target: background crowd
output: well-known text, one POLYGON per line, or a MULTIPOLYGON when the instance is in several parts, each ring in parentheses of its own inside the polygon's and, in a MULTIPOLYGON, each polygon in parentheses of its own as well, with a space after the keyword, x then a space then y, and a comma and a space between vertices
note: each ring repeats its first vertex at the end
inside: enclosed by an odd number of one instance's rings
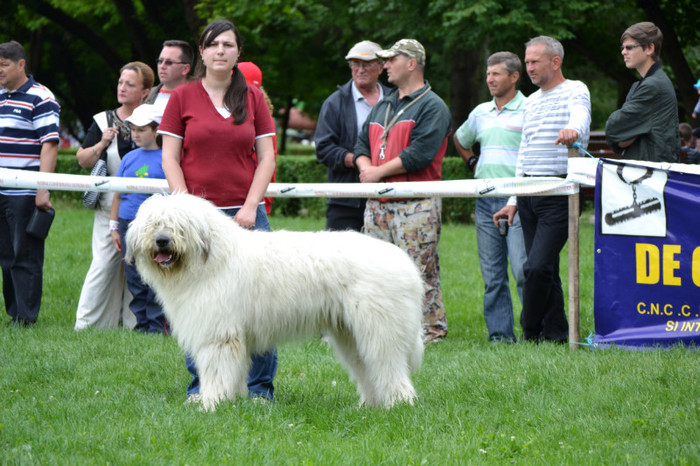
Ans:
MULTIPOLYGON (((328 182, 438 181, 451 134, 457 151, 476 178, 566 176, 568 147, 577 142, 585 150, 591 126, 591 97, 585 82, 564 78, 564 48, 556 38, 540 35, 525 43, 524 70, 537 90, 526 97, 518 88, 524 68, 516 51, 494 53, 487 61, 486 83, 493 99, 465 111, 469 118, 454 129, 450 110, 426 79, 428 53, 416 39, 401 39, 388 48, 367 40, 356 43, 344 57, 350 67, 350 79, 326 99, 320 111, 315 143, 318 160, 328 167, 328 182), (389 87, 378 80, 384 70, 389 87)), ((155 63, 157 72, 140 60, 122 66, 116 88, 118 107, 95 114, 76 155, 80 167, 91 168, 103 157, 109 175, 166 178, 172 191, 185 191, 209 200, 244 228, 270 231, 264 194, 275 173, 276 131, 267 94, 261 89, 262 73, 254 64, 239 62, 243 51, 241 35, 233 23, 221 19, 208 24, 199 39, 196 53, 186 40, 166 40, 155 63)), ((559 273, 559 254, 566 242, 568 217, 566 197, 478 198, 476 212, 478 251, 485 288, 483 308, 490 341, 517 342, 508 278, 509 262, 522 306, 520 318, 523 340, 567 342, 568 328, 559 273)), ((697 143, 691 126, 679 123, 675 87, 658 62, 664 36, 653 23, 643 22, 628 27, 619 38, 624 65, 639 74, 621 107, 608 117, 604 130, 609 146, 624 159, 672 162, 698 163, 697 143)), ((124 235, 143 197, 126 194, 100 197, 94 216, 91 264, 76 309, 75 329, 123 326, 153 333, 167 333, 167 325, 152 293, 141 286, 137 271, 123 264, 124 235)), ((397 245, 411 257, 422 272, 425 284, 423 342, 427 344, 441 342, 448 334, 447 315, 442 300, 438 246, 441 228, 441 198, 417 199, 329 199, 326 228, 332 230, 353 229, 397 245)), ((0 45, 0 167, 52 173, 56 165, 60 106, 52 93, 27 73, 23 45, 13 41, 0 45)), ((41 299, 44 238, 25 233, 34 212, 52 208, 48 190, 0 189, 0 262, 3 272, 3 294, 11 325, 29 326, 37 321, 41 299)), ((252 395, 271 399, 277 360, 274 352, 254 357, 248 385, 252 395)), ((187 394, 196 398, 199 382, 194 362, 186 356, 187 368, 194 375, 187 394)))

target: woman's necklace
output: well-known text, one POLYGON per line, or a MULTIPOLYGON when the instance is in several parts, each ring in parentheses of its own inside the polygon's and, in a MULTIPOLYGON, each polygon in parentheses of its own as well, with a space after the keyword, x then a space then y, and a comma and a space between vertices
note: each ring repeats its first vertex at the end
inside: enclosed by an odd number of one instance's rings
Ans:
POLYGON ((118 108, 114 112, 114 117, 112 123, 117 127, 118 131, 118 135, 123 141, 127 142, 134 148, 136 147, 131 138, 131 131, 127 123, 126 123, 120 118, 118 108))

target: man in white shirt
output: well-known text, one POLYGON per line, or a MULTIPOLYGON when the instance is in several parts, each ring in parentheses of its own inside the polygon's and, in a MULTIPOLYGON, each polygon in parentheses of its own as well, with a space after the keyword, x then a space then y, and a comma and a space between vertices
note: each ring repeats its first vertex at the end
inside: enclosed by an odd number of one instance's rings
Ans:
MULTIPOLYGON (((540 88, 528 98, 525 108, 521 143, 519 147, 516 176, 566 176, 568 164, 568 146, 578 141, 584 149, 588 142, 591 117, 590 96, 587 86, 580 81, 568 80, 564 77, 561 69, 564 53, 562 45, 556 40, 547 36, 539 36, 526 43, 525 63, 527 72, 532 82, 540 88)), ((523 196, 509 200, 508 204, 492 216, 495 224, 499 218, 508 218, 511 225, 515 212, 519 212, 525 243, 527 258, 524 268, 523 307, 521 318, 524 339, 532 341, 551 341, 565 343, 568 339, 568 322, 565 312, 562 286, 559 276, 559 255, 568 238, 568 199, 564 196, 523 196)))

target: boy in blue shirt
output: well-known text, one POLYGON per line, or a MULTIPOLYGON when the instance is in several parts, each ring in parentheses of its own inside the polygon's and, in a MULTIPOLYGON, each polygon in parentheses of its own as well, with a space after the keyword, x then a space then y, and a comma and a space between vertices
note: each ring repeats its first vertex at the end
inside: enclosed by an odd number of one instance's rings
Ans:
MULTIPOLYGON (((135 109, 133 113, 126 120, 131 129, 132 139, 138 148, 125 155, 121 162, 117 176, 122 177, 156 178, 166 179, 162 167, 161 136, 156 134, 162 117, 162 109, 150 104, 143 104, 135 109)), ((167 333, 164 313, 152 289, 143 283, 135 265, 124 263, 127 285, 133 296, 130 307, 137 320, 135 330, 150 333, 167 333)), ((126 253, 125 236, 129 225, 134 218, 140 206, 151 195, 139 193, 115 193, 110 218, 110 229, 114 245, 123 257, 126 253)))

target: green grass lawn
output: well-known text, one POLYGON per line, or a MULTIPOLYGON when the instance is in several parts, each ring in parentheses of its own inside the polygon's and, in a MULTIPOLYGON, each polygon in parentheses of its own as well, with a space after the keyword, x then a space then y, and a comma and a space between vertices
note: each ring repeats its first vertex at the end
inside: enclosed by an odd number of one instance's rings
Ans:
MULTIPOLYGON (((415 406, 399 406, 391 410, 358 408, 356 390, 330 349, 318 339, 281 345, 274 403, 258 404, 246 399, 221 404, 215 413, 200 412, 195 406, 183 405, 188 378, 181 351, 174 339, 119 330, 73 330, 77 300, 90 261, 91 211, 65 203, 59 205, 47 246, 43 305, 38 324, 29 329, 0 326, 0 464, 401 464, 700 464, 700 394, 698 352, 682 348, 633 352, 621 350, 575 350, 552 344, 490 345, 482 315, 483 283, 480 276, 473 225, 445 225, 440 245, 443 287, 450 329, 446 342, 427 347, 423 365, 413 378, 420 397, 415 406)), ((585 214, 581 230, 581 335, 593 332, 593 227, 585 214)), ((273 229, 315 230, 323 228, 324 220, 272 217, 273 229)), ((562 253, 562 273, 566 291, 566 253, 562 253)))

